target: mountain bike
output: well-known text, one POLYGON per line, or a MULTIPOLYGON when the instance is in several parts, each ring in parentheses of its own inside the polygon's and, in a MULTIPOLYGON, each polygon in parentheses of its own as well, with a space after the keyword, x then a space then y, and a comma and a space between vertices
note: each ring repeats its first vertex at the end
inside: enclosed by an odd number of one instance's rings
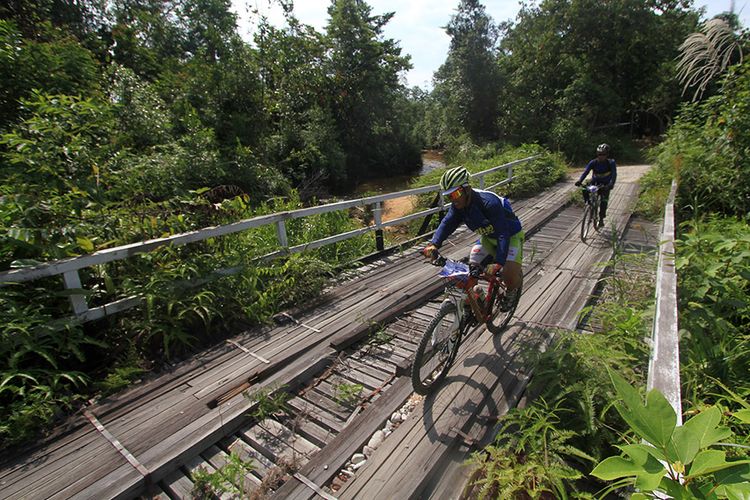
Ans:
POLYGON ((581 223, 580 234, 581 240, 585 242, 592 228, 596 231, 600 230, 602 226, 599 215, 601 200, 599 192, 600 186, 593 184, 583 186, 585 204, 581 223))
POLYGON ((485 274, 479 267, 470 266, 464 261, 455 261, 439 255, 430 263, 443 268, 438 274, 446 280, 446 297, 435 316, 431 321, 421 339, 415 355, 411 373, 413 388, 418 394, 427 395, 446 375, 455 360, 462 340, 471 328, 483 324, 494 334, 499 334, 508 324, 516 309, 522 290, 521 286, 512 298, 506 295, 506 286, 498 276, 485 274))

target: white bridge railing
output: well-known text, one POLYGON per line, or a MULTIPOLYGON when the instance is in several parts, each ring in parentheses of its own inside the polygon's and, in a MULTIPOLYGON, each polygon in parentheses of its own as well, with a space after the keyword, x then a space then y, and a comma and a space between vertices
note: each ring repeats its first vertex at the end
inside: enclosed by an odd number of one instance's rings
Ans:
MULTIPOLYGON (((68 292, 75 317, 83 322, 99 319, 137 306, 141 301, 140 297, 133 296, 114 301, 95 308, 89 308, 86 299, 79 273, 81 269, 129 258, 136 255, 146 253, 167 245, 178 246, 233 234, 275 223, 279 250, 263 256, 264 260, 317 248, 375 231, 378 235, 378 250, 382 250, 382 231, 384 227, 402 224, 411 220, 429 216, 446 209, 441 199, 436 207, 384 222, 382 218, 383 202, 387 200, 439 191, 439 186, 433 185, 398 192, 338 202, 320 206, 260 216, 232 223, 116 247, 77 257, 49 262, 29 267, 0 272, 0 287, 13 283, 25 282, 53 276, 62 275, 64 287, 68 292), (362 206, 371 206, 374 218, 373 225, 299 245, 289 246, 285 222, 289 220, 362 206)), ((481 189, 492 189, 510 182, 513 178, 513 169, 515 165, 535 159, 540 155, 535 155, 492 168, 472 175, 481 189), (508 176, 503 180, 490 186, 485 186, 485 176, 505 168, 508 176)), ((242 268, 218 270, 223 275, 237 274, 242 268)))
POLYGON ((669 197, 665 209, 660 238, 656 288, 656 308, 653 326, 652 343, 647 382, 647 390, 658 389, 670 403, 677 415, 677 426, 682 424, 679 347, 677 296, 677 276, 675 268, 675 237, 674 204, 677 186, 676 181, 673 181, 669 197))

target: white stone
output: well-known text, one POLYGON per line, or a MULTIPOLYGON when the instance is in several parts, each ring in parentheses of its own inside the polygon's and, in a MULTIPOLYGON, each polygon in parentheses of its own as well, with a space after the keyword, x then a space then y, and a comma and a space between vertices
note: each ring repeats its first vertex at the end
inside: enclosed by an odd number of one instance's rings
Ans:
POLYGON ((353 466, 353 470, 357 470, 365 464, 366 464, 366 460, 361 462, 360 462, 356 464, 353 466))
POLYGON ((379 430, 374 433, 372 437, 368 443, 368 446, 374 449, 377 449, 382 443, 384 439, 383 430, 379 430))
POLYGON ((357 453, 353 455, 351 459, 351 463, 356 464, 363 461, 363 460, 367 460, 365 455, 360 453, 357 453))
POLYGON ((391 417, 390 420, 390 422, 395 423, 399 423, 402 421, 402 417, 400 413, 398 412, 394 412, 391 417))
POLYGON ((372 448, 368 446, 364 446, 363 450, 363 454, 368 458, 370 457, 375 450, 372 448))

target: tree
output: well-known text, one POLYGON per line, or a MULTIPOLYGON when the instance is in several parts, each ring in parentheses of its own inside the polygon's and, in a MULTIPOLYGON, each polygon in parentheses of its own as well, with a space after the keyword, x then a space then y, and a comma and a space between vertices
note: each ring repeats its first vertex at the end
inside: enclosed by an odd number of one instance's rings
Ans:
POLYGON ((496 139, 498 135, 496 123, 497 119, 498 101, 502 80, 495 63, 498 31, 479 0, 461 0, 456 12, 445 29, 451 40, 448 56, 435 75, 436 87, 443 103, 448 107, 449 117, 455 122, 451 129, 459 128, 467 132, 476 140, 496 139))
POLYGON ((265 160, 269 163, 278 165, 288 179, 299 188, 303 199, 319 194, 324 184, 339 185, 346 180, 345 155, 341 146, 331 104, 328 79, 326 73, 326 41, 324 36, 312 27, 301 25, 290 12, 287 17, 288 27, 284 29, 275 28, 262 19, 256 39, 262 78, 264 108, 268 110, 269 128, 264 141, 265 160))
POLYGON ((616 135, 618 124, 631 122, 634 116, 649 115, 663 121, 673 114, 681 98, 671 84, 675 76, 674 60, 679 44, 697 23, 697 13, 684 8, 683 2, 643 2, 639 0, 547 0, 536 7, 524 6, 519 13, 516 24, 505 26, 498 64, 508 80, 502 91, 500 115, 501 128, 510 140, 525 142, 538 140, 580 158, 592 144, 616 135))
POLYGON ((90 96, 99 90, 100 81, 97 64, 91 52, 85 48, 74 38, 61 31, 52 30, 49 34, 49 40, 23 38, 14 23, 2 20, 0 27, 0 73, 4 78, 0 79, 0 128, 4 128, 17 120, 19 111, 19 99, 30 98, 34 89, 44 89, 47 93, 90 96))
POLYGON ((192 55, 201 56, 210 62, 215 62, 229 53, 240 41, 237 32, 236 16, 231 10, 231 0, 181 0, 180 15, 184 25, 183 29, 185 33, 186 49, 192 55))
POLYGON ((407 91, 398 78, 401 72, 410 68, 409 56, 401 56, 401 50, 393 39, 382 39, 383 28, 392 17, 393 13, 376 16, 371 15, 371 9, 363 0, 333 0, 328 10, 330 18, 327 28, 327 38, 330 49, 330 59, 327 64, 330 81, 331 105, 342 146, 346 156, 346 170, 349 183, 372 176, 408 171, 419 166, 419 150, 417 145, 409 142, 409 135, 404 123, 396 118, 396 109, 407 91))

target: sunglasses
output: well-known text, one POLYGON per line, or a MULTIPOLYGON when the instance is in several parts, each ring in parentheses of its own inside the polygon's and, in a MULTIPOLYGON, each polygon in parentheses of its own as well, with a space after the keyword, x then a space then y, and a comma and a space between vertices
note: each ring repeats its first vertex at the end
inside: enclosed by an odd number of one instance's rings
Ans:
POLYGON ((598 153, 597 156, 600 157, 605 157, 607 156, 606 153, 598 153))
POLYGON ((454 202, 458 200, 463 196, 464 192, 464 191, 463 187, 459 187, 447 194, 451 202, 454 202))

